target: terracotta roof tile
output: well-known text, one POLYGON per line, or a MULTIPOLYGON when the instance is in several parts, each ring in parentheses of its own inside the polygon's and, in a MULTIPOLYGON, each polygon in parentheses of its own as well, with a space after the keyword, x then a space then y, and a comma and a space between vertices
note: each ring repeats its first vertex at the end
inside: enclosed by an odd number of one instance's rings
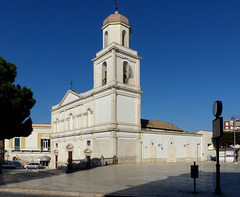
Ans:
POLYGON ((182 132, 183 130, 171 123, 165 122, 158 120, 151 120, 141 119, 141 124, 142 128, 160 129, 166 130, 170 130, 182 132))
POLYGON ((112 14, 105 19, 103 23, 103 26, 107 24, 107 23, 114 22, 121 22, 126 24, 129 25, 129 20, 124 16, 118 13, 113 13, 115 14, 112 14))

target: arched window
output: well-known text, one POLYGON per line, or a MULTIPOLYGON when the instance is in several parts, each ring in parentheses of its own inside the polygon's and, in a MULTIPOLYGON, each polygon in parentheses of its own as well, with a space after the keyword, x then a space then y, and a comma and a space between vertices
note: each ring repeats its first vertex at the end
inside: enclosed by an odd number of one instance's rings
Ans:
POLYGON ((55 130, 56 134, 58 132, 60 132, 59 129, 59 121, 57 117, 56 122, 55 130))
POLYGON ((88 127, 91 127, 93 125, 91 124, 92 122, 91 110, 89 109, 87 110, 88 116, 87 115, 88 119, 87 121, 88 123, 88 127))
POLYGON ((108 33, 109 32, 105 31, 104 36, 104 48, 108 46, 108 33))
POLYGON ((127 43, 126 35, 126 31, 124 29, 122 32, 122 44, 123 46, 127 46, 126 41, 127 43))
POLYGON ((107 83, 107 64, 105 61, 102 66, 102 85, 106 85, 107 83))
POLYGON ((128 64, 129 63, 125 61, 123 64, 123 83, 127 84, 130 76, 130 68, 128 64))

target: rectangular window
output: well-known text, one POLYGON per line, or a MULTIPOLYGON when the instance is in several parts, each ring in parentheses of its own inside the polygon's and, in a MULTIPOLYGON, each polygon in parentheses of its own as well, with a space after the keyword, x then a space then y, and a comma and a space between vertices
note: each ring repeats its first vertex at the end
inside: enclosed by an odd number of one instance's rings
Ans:
POLYGON ((225 125, 228 126, 229 124, 229 122, 225 122, 225 125))
POLYGON ((20 150, 20 138, 15 138, 14 141, 14 150, 20 150))
POLYGON ((44 151, 49 151, 50 149, 50 139, 41 139, 41 150, 44 151))
POLYGON ((91 142, 89 141, 87 141, 87 146, 90 146, 91 144, 91 142))

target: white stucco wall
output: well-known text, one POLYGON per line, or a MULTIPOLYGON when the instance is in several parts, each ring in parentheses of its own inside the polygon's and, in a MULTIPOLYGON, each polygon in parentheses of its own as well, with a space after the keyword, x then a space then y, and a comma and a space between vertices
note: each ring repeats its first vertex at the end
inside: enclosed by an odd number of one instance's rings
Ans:
POLYGON ((96 116, 96 122, 97 126, 99 124, 109 123, 111 120, 111 109, 112 111, 111 107, 112 99, 111 95, 106 95, 106 96, 99 98, 95 101, 96 103, 96 112, 95 110, 96 116))
POLYGON ((212 157, 216 157, 216 152, 212 142, 213 132, 211 131, 201 130, 196 133, 203 135, 202 136, 202 141, 201 145, 202 143, 203 156, 203 160, 208 160, 212 157))
POLYGON ((117 97, 117 112, 118 122, 120 122, 136 124, 136 99, 130 97, 119 95, 117 97))
POLYGON ((143 162, 157 162, 155 161, 164 162, 172 162, 194 160, 202 160, 201 138, 201 135, 181 133, 182 132, 175 132, 171 133, 165 132, 159 132, 161 133, 155 132, 157 133, 143 133, 142 146, 142 154, 143 162))

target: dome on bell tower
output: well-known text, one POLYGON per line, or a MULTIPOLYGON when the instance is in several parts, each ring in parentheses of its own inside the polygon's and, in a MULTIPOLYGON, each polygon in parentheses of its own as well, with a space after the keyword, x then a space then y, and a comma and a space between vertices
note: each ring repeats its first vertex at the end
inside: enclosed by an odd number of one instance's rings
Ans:
POLYGON ((129 24, 129 20, 124 16, 118 13, 118 11, 115 11, 115 13, 110 15, 104 20, 102 28, 103 34, 103 48, 105 48, 114 42, 118 44, 122 45, 129 48, 129 37, 131 33, 131 28, 129 24))
POLYGON ((116 12, 113 14, 112 14, 105 19, 103 23, 103 27, 104 26, 108 23, 117 22, 125 23, 123 24, 129 25, 129 20, 124 16, 118 13, 118 11, 114 11, 116 12))

